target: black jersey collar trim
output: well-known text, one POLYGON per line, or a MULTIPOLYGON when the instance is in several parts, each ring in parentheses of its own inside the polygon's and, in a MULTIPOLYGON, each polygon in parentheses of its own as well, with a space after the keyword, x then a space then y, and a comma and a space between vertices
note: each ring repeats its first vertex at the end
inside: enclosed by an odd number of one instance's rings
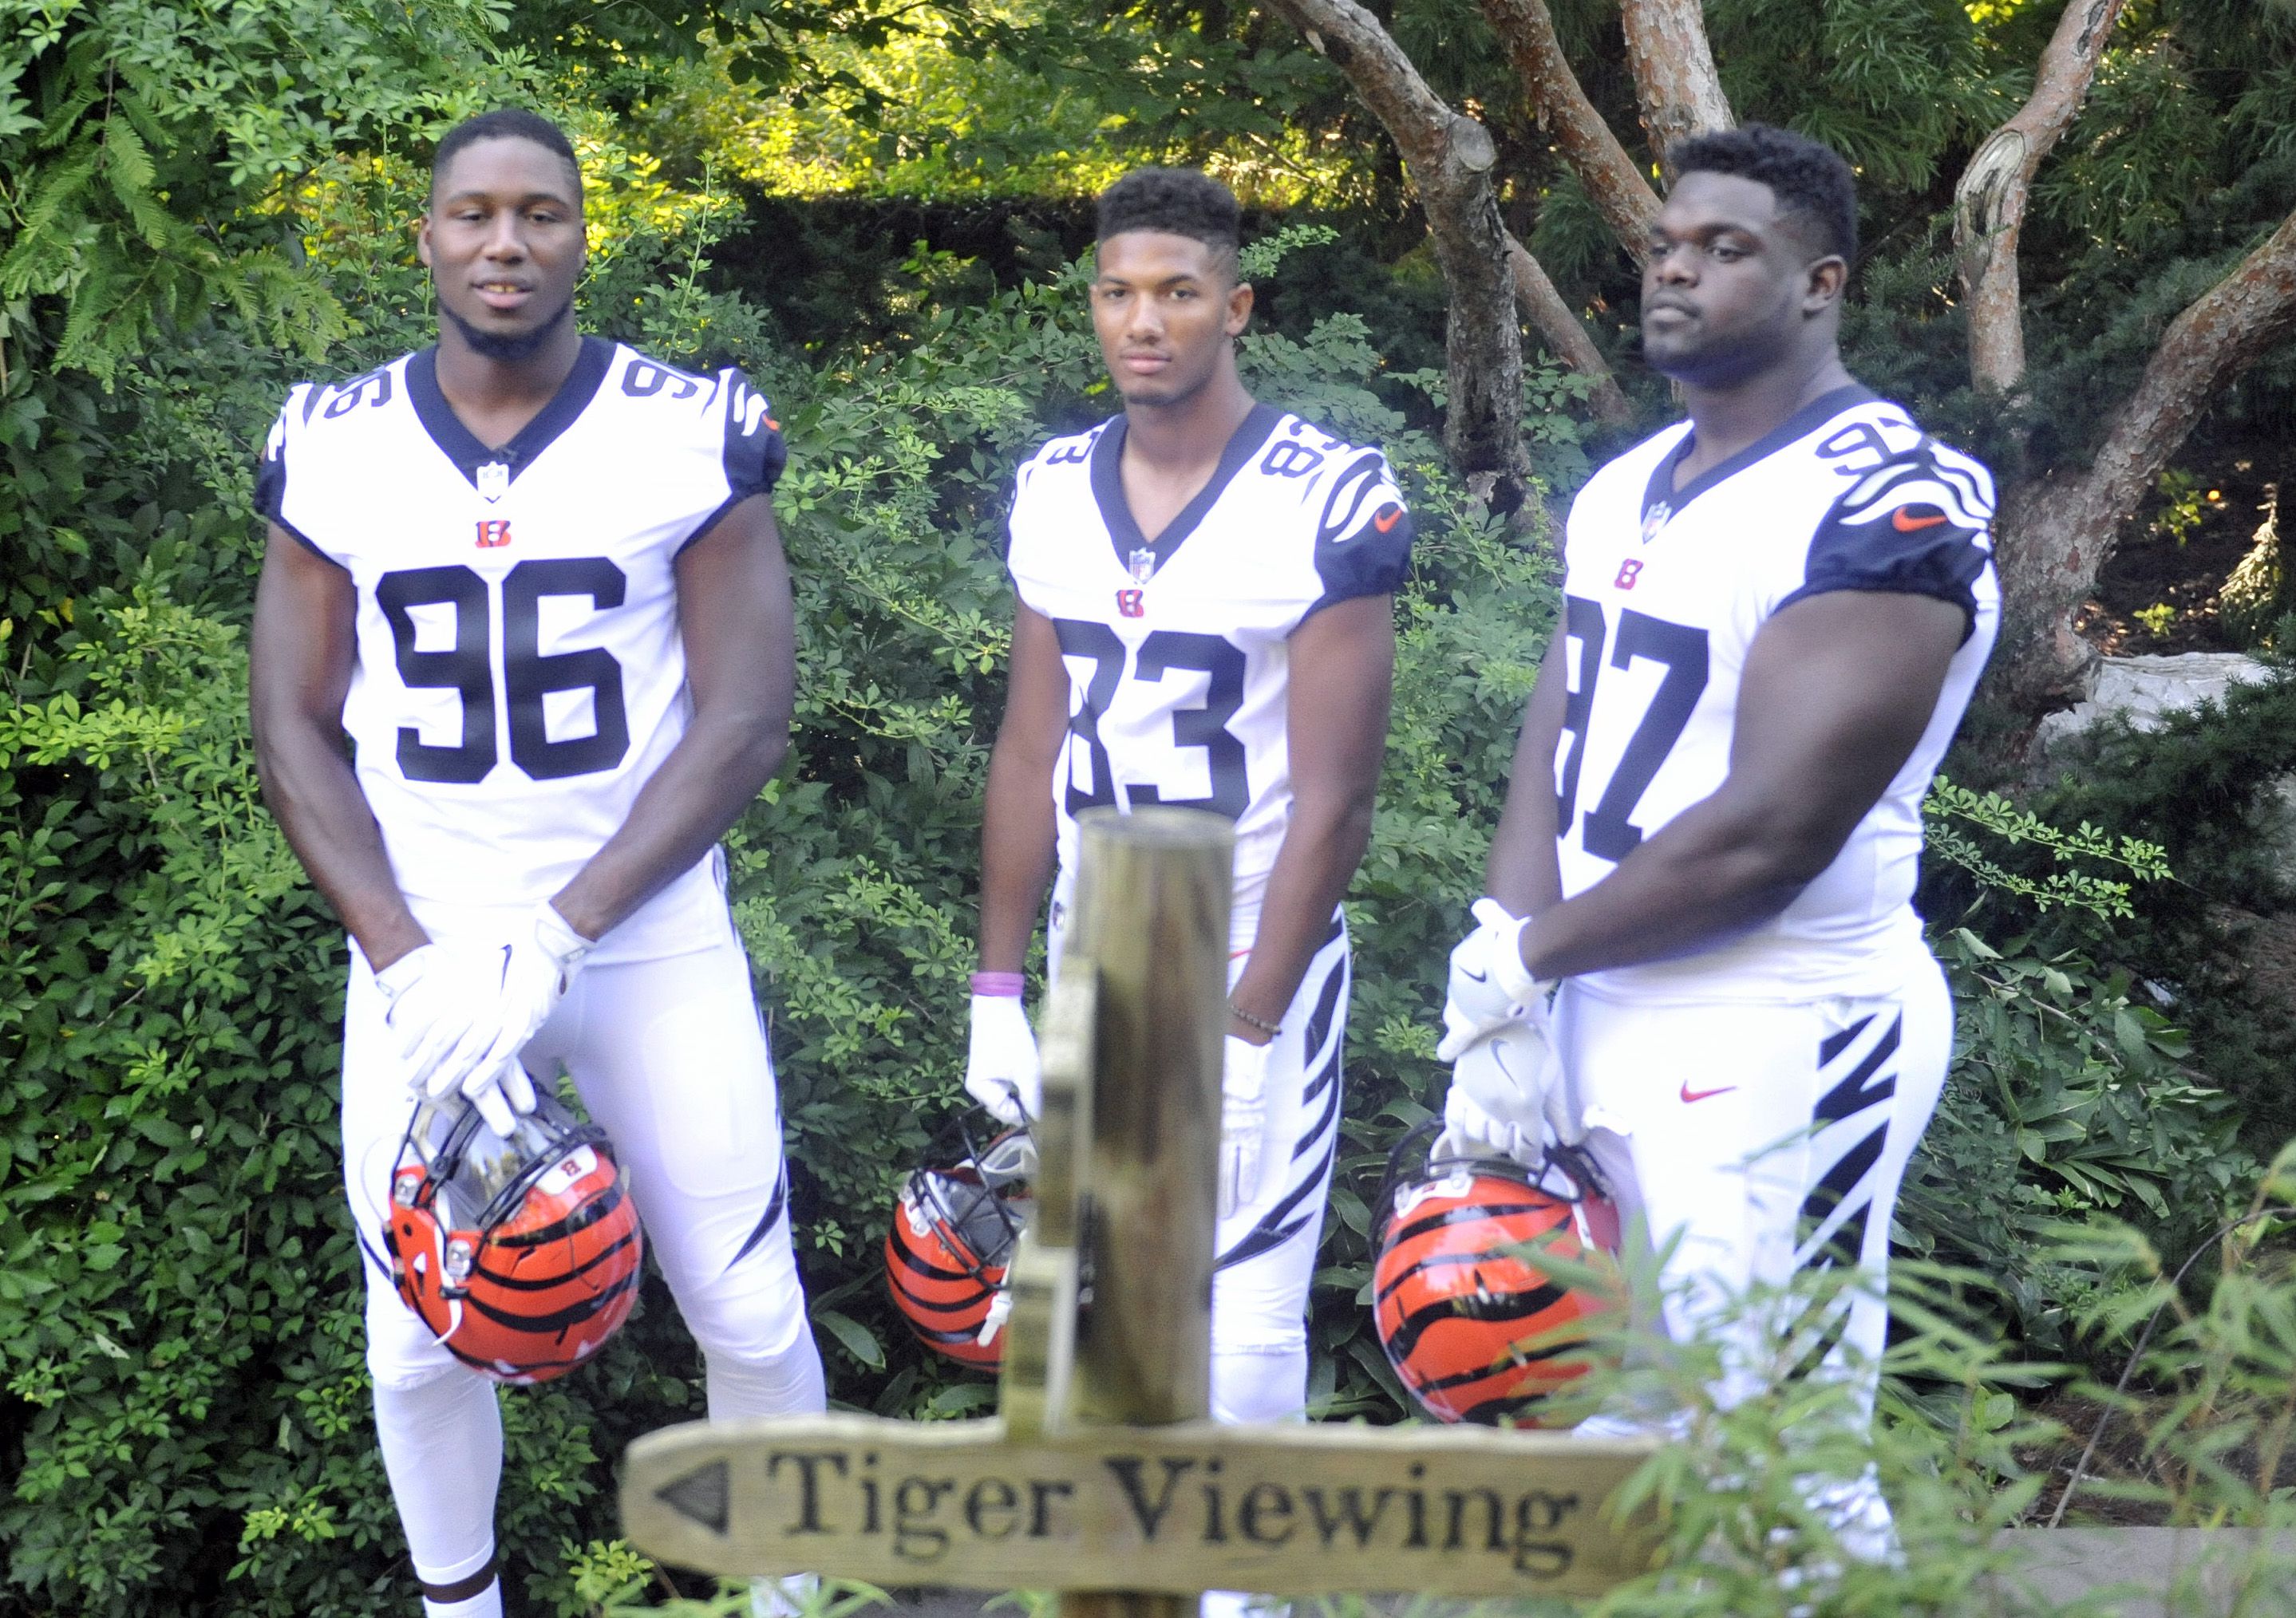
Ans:
POLYGON ((585 335, 573 368, 545 406, 509 443, 497 449, 483 445, 455 413, 439 388, 436 376, 437 346, 414 353, 406 368, 409 395, 420 421, 436 445, 475 487, 479 485, 479 468, 493 462, 506 466, 508 481, 513 481, 577 420, 594 399, 609 370, 615 345, 604 339, 585 335))
POLYGON ((1231 482, 1271 435, 1283 413, 1265 403, 1257 403, 1230 437, 1210 481, 1152 542, 1144 536, 1124 494, 1119 470, 1128 420, 1120 414, 1111 419, 1093 445, 1090 475, 1093 493, 1120 568, 1131 573, 1134 552, 1146 550, 1153 558, 1152 571, 1160 568, 1196 529, 1231 482))
POLYGON ((1860 384, 1853 383, 1829 392, 1802 407, 1771 432, 1677 489, 1674 482, 1676 470, 1694 446, 1695 430, 1685 432, 1653 470, 1647 484, 1641 508, 1644 541, 1702 493, 1805 437, 1841 412, 1877 400, 1880 396, 1860 384))

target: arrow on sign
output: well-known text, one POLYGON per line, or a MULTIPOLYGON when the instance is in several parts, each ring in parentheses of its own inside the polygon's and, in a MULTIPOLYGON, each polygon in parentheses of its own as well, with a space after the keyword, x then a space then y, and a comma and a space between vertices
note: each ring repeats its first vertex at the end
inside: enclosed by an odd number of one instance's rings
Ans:
POLYGON ((698 1467, 655 1491, 655 1497, 682 1516, 723 1537, 728 1528, 730 1493, 727 1462, 719 1459, 698 1467))

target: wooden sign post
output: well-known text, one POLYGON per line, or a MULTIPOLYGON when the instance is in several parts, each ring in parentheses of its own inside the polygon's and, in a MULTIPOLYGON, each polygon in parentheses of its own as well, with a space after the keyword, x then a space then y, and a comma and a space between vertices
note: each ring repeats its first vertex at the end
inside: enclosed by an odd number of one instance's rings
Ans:
POLYGON ((619 1500, 628 1539, 665 1563, 728 1574, 818 1573, 898 1586, 1057 1589, 1065 1618, 1180 1618, 1204 1589, 1235 1589, 1281 1596, 1394 1590, 1468 1597, 1597 1593, 1644 1570, 1652 1539, 1604 1520, 1602 1502, 1650 1453, 1649 1443, 1474 1427, 1223 1426, 1209 1422, 1210 1316, 1233 835, 1227 822, 1195 811, 1145 809, 1085 815, 1077 910, 1041 1025, 1045 1079, 1035 1214, 1014 1254, 998 1417, 923 1425, 851 1414, 676 1426, 631 1445, 619 1500))

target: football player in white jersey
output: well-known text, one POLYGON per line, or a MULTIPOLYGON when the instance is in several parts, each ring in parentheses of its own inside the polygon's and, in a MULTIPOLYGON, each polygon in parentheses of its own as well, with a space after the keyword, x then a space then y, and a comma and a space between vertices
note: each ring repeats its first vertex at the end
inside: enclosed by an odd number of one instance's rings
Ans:
MULTIPOLYGON (((1860 1266, 1878 1284, 1902 1171, 1939 1099, 1951 1048, 1951 1001, 1910 904, 1922 840, 1920 804, 1989 652, 1999 609, 1988 534, 1994 495, 1984 467, 1928 437, 1905 410, 1856 384, 1837 354, 1841 299, 1857 249, 1850 171, 1830 149, 1794 134, 1752 125, 1677 147, 1677 182, 1652 227, 1642 300, 1645 355, 1681 387, 1690 416, 1605 465, 1576 497, 1567 524, 1564 613, 1528 713, 1473 932, 1454 954, 1442 1057, 1456 1063, 1446 1115, 1459 1135, 1531 1154, 1544 1132, 1586 1142, 1656 1241, 1675 1240, 1669 1330, 1688 1333, 1727 1295, 1812 1268, 1860 1266)), ((1857 1290, 1823 1320, 1796 1322, 1787 1356, 1803 1372, 1856 1361, 1868 1405, 1887 1320, 1880 1296, 1857 1290)), ((1871 1547, 1887 1544, 1886 1508, 1867 1483, 1833 1496, 1837 1521, 1871 1547)), ((1726 1399, 1782 1348, 1774 1331, 1754 1330, 1736 1345, 1726 1399)))
POLYGON ((419 244, 443 317, 437 345, 340 384, 296 387, 275 426, 258 472, 258 504, 271 521, 251 638, 251 712, 266 797, 306 868, 352 936, 341 1088, 347 1189, 366 1268, 367 1356, 384 1462, 430 1618, 499 1618, 493 1519, 503 1450, 496 1389, 433 1336, 394 1292, 383 1254, 391 1170, 416 1094, 467 1096, 503 1125, 563 1067, 617 1148, 663 1272, 703 1352, 713 1418, 820 1410, 824 1390, 792 1255, 775 1085, 715 844, 784 756, 793 685, 792 603, 768 494, 785 456, 767 403, 735 371, 697 376, 576 331, 570 311, 586 248, 580 172, 563 133, 537 115, 510 109, 466 121, 440 141, 419 244))
POLYGON ((1075 816, 1090 806, 1185 804, 1233 818, 1237 830, 1212 1336, 1212 1409, 1223 1421, 1275 1421, 1304 1410, 1307 1371, 1306 1304, 1336 1144, 1349 956, 1340 903, 1366 846, 1387 723, 1393 661, 1392 594, 1407 569, 1412 525, 1383 458, 1252 398, 1235 372, 1234 342, 1250 318, 1253 290, 1238 280, 1238 208, 1225 187, 1195 171, 1150 168, 1123 176, 1100 198, 1092 315, 1123 414, 1042 447, 1018 473, 1007 559, 1018 597, 1006 710, 991 757, 984 817, 980 973, 974 977, 967 1090, 1006 1118, 1035 1107, 1037 1053, 1020 999, 1025 952, 1057 862, 1049 923, 1054 960, 1070 907, 1078 846, 1075 816))

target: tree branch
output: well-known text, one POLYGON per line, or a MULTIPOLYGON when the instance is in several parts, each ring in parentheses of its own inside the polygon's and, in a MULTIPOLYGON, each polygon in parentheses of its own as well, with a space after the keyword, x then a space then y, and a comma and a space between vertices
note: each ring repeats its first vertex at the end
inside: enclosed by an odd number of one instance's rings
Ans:
POLYGON ((2033 92, 2023 106, 1988 137, 1968 163, 1956 188, 1954 219, 1957 269, 1966 298, 1972 381, 1980 390, 2009 391, 2021 383, 2026 368, 2017 249, 2032 181, 2040 165, 2079 111, 2126 0, 2069 0, 2051 41, 2041 53, 2033 92))
POLYGON ((1593 105, 1563 53, 1546 0, 1481 0, 1482 10, 1501 40, 1518 75, 1531 97, 1539 127, 1549 132, 1603 217, 1638 264, 1647 256, 1649 228, 1660 205, 1647 179, 1593 105))
POLYGON ((1393 139, 1409 169, 1450 294, 1446 340, 1449 396, 1445 424, 1446 450, 1456 470, 1497 511, 1513 511, 1525 497, 1530 470, 1521 434, 1521 341, 1503 223, 1493 178, 1496 148, 1482 124, 1452 109, 1435 94, 1376 18, 1353 0, 1268 0, 1269 6, 1300 29, 1311 47, 1328 56, 1393 139))
POLYGON ((1720 85, 1704 22, 1702 0, 1622 0, 1621 13, 1627 53, 1652 155, 1672 178, 1666 154, 1676 142, 1692 135, 1733 128, 1735 120, 1720 85))
POLYGON ((2292 214, 2267 241, 2171 323, 2132 393, 2115 413, 2092 467, 2079 478, 2042 480, 2022 486, 2010 503, 2003 530, 2013 544, 2004 560, 2005 644, 2016 650, 2002 674, 2014 694, 2037 709, 2079 688, 2093 656, 2071 629, 2070 609, 2089 592, 2117 543, 2118 533, 2202 413, 2234 378, 2296 326, 2296 214, 2292 214))
POLYGON ((1506 239, 1508 263, 1515 299, 1524 317, 1538 330, 1554 354, 1573 371, 1592 380, 1593 387, 1587 402, 1604 426, 1618 429, 1632 424, 1634 413, 1601 352, 1534 257, 1510 233, 1506 239))

